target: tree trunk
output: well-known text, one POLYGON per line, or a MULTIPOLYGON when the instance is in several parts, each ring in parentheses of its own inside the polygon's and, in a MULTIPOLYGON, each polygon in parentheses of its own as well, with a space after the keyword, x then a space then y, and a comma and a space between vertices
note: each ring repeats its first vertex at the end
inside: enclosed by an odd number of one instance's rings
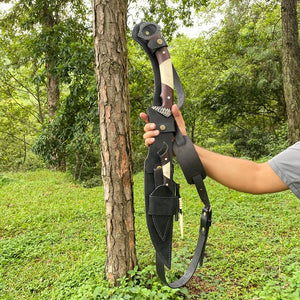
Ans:
MULTIPOLYGON (((48 109, 48 113, 50 120, 54 120, 52 119, 55 117, 57 109, 58 109, 59 101, 59 97, 60 93, 59 88, 59 81, 57 77, 53 75, 49 72, 47 72, 47 97, 48 109)), ((46 68, 49 68, 49 66, 46 66, 46 68)))
POLYGON ((288 126, 290 143, 294 143, 300 140, 300 62, 299 49, 298 32, 297 9, 297 0, 282 0, 281 3, 282 29, 282 58, 283 80, 284 93, 288 119, 288 126))
POLYGON ((126 33, 127 13, 127 0, 94 0, 94 32, 95 54, 95 69, 97 77, 97 84, 100 121, 101 148, 102 166, 102 176, 104 187, 104 197, 106 205, 106 228, 107 232, 106 241, 107 246, 106 277, 111 283, 115 284, 117 279, 122 277, 137 264, 135 245, 132 166, 131 142, 130 138, 129 89, 126 33))
POLYGON ((39 113, 40 123, 43 124, 44 122, 44 116, 43 112, 42 107, 40 96, 40 90, 39 83, 37 83, 36 86, 36 97, 38 105, 38 109, 39 113))
MULTIPOLYGON (((55 68, 56 54, 54 49, 53 51, 55 41, 51 41, 50 38, 50 43, 48 47, 45 52, 46 63, 45 67, 47 71, 47 92, 48 114, 51 121, 54 117, 58 108, 59 102, 60 91, 59 90, 59 80, 57 76, 52 72, 55 68)), ((45 3, 43 7, 41 21, 42 25, 50 29, 59 24, 60 21, 58 12, 53 12, 49 7, 49 3, 45 3)))

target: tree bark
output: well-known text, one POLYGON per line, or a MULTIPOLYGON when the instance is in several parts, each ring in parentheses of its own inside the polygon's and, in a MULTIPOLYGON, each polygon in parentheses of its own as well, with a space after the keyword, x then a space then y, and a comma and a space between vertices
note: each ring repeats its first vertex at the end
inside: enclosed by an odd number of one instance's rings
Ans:
MULTIPOLYGON (((48 111, 48 115, 51 121, 55 117, 59 104, 59 98, 60 94, 59 87, 59 81, 57 77, 49 72, 47 72, 47 95, 48 111)), ((49 65, 45 67, 50 69, 49 65)))
MULTIPOLYGON (((50 35, 47 47, 45 50, 45 65, 47 80, 47 94, 48 114, 50 122, 54 120, 57 110, 59 107, 60 90, 59 87, 59 79, 55 72, 57 60, 56 47, 56 40, 50 35)), ((50 8, 49 2, 45 2, 43 5, 43 8, 41 12, 41 24, 50 30, 56 25, 58 25, 60 21, 58 9, 59 9, 59 5, 57 8, 57 12, 50 8)), ((65 154, 57 149, 53 148, 52 164, 49 168, 61 171, 66 171, 66 163, 65 154)), ((59 145, 60 141, 57 142, 59 145)))
MULTIPOLYGON (((52 48, 54 42, 50 40, 51 45, 47 48, 45 52, 46 64, 45 66, 47 71, 47 92, 48 114, 51 121, 54 117, 58 108, 59 102, 60 91, 59 90, 59 80, 57 76, 52 72, 55 68, 55 63, 56 57, 55 52, 52 48)), ((49 3, 45 3, 43 7, 42 14, 41 23, 46 27, 50 29, 59 24, 59 17, 58 12, 51 11, 49 7, 49 3)))
POLYGON ((298 31, 297 8, 297 0, 282 0, 281 3, 282 29, 282 58, 283 80, 284 94, 286 105, 288 121, 288 126, 290 143, 292 144, 300 140, 300 61, 299 48, 298 31))
POLYGON ((36 99, 38 104, 38 108, 40 123, 43 124, 44 122, 44 116, 43 112, 42 107, 40 96, 40 90, 39 83, 37 83, 36 86, 36 99))
POLYGON ((102 178, 104 186, 104 197, 106 205, 106 226, 107 234, 106 238, 107 252, 107 257, 105 270, 107 280, 116 285, 116 280, 122 277, 137 264, 135 245, 134 212, 133 201, 132 156, 130 133, 129 96, 129 88, 126 33, 127 13, 127 0, 94 0, 93 10, 94 15, 95 68, 97 79, 98 99, 100 118, 101 152, 102 162, 102 178))

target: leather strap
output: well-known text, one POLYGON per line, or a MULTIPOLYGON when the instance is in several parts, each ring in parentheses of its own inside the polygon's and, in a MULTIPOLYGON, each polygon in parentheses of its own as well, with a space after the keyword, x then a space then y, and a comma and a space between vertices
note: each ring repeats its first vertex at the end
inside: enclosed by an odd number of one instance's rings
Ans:
POLYGON ((165 268, 158 255, 156 257, 156 266, 157 272, 161 280, 167 285, 172 288, 178 288, 184 286, 190 279, 193 275, 198 265, 202 266, 203 262, 205 248, 208 235, 211 219, 211 211, 204 216, 204 211, 201 217, 201 224, 203 219, 203 226, 200 227, 200 231, 195 252, 190 264, 182 277, 175 281, 170 283, 167 282, 165 274, 165 268), (207 226, 204 226, 205 222, 207 226))
POLYGON ((160 259, 159 255, 156 255, 156 266, 157 272, 161 280, 167 285, 172 288, 178 288, 185 285, 193 275, 198 265, 202 266, 203 262, 205 248, 210 226, 211 226, 212 210, 203 180, 206 176, 205 171, 192 142, 189 137, 185 136, 184 137, 179 135, 180 145, 175 141, 173 146, 173 150, 188 182, 195 185, 201 200, 205 205, 202 210, 198 240, 195 252, 190 264, 182 277, 175 281, 170 283, 166 280, 164 263, 160 259))

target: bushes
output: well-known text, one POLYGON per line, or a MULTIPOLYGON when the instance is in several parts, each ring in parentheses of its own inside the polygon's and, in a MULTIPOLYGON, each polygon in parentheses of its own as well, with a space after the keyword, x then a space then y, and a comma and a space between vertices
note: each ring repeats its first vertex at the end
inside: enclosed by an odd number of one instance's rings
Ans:
POLYGON ((93 296, 94 299, 110 299, 114 300, 119 299, 132 299, 136 300, 153 299, 160 299, 164 300, 174 299, 179 300, 183 299, 183 295, 188 296, 188 291, 186 288, 180 289, 172 289, 166 286, 160 281, 156 275, 156 270, 154 265, 150 265, 140 270, 136 266, 134 270, 128 272, 130 276, 125 276, 119 280, 120 285, 117 287, 111 288, 107 282, 102 285, 97 287, 94 291, 93 296))

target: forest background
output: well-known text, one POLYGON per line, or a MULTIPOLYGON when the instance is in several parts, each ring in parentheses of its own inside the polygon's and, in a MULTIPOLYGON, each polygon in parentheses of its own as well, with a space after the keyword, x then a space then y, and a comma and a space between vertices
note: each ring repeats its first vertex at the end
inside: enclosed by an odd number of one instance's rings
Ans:
MULTIPOLYGON (((142 166, 147 151, 142 138, 144 124, 137 115, 152 103, 153 89, 152 72, 149 59, 131 38, 131 28, 142 19, 159 22, 167 39, 173 62, 182 81, 186 96, 183 112, 189 134, 194 142, 219 153, 265 161, 289 145, 288 110, 284 88, 284 61, 282 50, 286 36, 281 30, 281 6, 279 1, 205 1, 147 1, 143 7, 138 1, 129 1, 127 37, 129 66, 131 129, 135 178, 137 243, 144 242, 143 247, 137 247, 139 266, 130 271, 131 281, 125 277, 118 280, 123 289, 112 289, 101 279, 103 267, 108 262, 103 245, 94 253, 105 236, 103 206, 99 196, 108 194, 101 182, 99 115, 95 71, 94 38, 92 24, 92 12, 99 5, 107 4, 111 12, 114 1, 94 1, 94 9, 85 1, 18 0, 1 2, 9 5, 1 11, 0 31, 0 145, 1 223, 1 274, 0 293, 18 294, 21 290, 27 293, 62 294, 61 299, 70 294, 80 296, 75 286, 98 299, 105 292, 108 298, 117 291, 130 295, 144 294, 145 290, 141 285, 144 279, 149 298, 164 290, 169 300, 171 291, 162 287, 155 279, 149 240, 144 239, 146 228, 142 211, 142 166), (191 37, 188 30, 195 20, 210 24, 209 32, 200 31, 191 37), (86 274, 77 269, 74 264, 81 264, 82 255, 87 258, 86 274), (98 267, 92 266, 93 260, 87 259, 92 254, 98 267), (66 270, 61 281, 56 278, 68 266, 66 270), (36 267, 40 269, 31 276, 29 270, 36 267), (59 227, 54 236, 52 221, 59 227), (83 222, 73 226, 72 219, 83 222), (94 189, 85 189, 81 187, 99 186, 94 189), (102 235, 91 233, 93 228, 102 235), (71 257, 78 250, 79 257, 71 257), (217 15, 219 21, 213 27, 217 15), (50 172, 45 169, 63 171, 50 172), (68 178, 71 173, 73 184, 68 178), (32 170, 36 172, 15 172, 32 170)), ((208 180, 209 189, 215 203, 214 226, 211 237, 213 246, 207 256, 210 263, 205 272, 207 280, 195 278, 188 290, 197 296, 200 285, 203 296, 245 295, 261 288, 271 279, 271 289, 267 283, 267 298, 277 290, 280 298, 284 292, 292 298, 299 296, 298 240, 297 201, 290 193, 252 198, 220 187, 208 180), (257 249, 263 253, 255 253, 256 266, 249 249, 257 249), (235 236, 231 252, 231 239, 223 241, 231 234, 235 236), (257 238, 252 235, 259 227, 262 233, 257 238), (247 240, 239 239, 241 232, 249 236, 247 240), (225 221, 227 229, 233 223, 230 232, 223 232, 225 221), (269 234, 272 228, 272 235, 264 241, 261 237, 269 234), (278 209, 279 204, 285 208, 284 213, 278 209)), ((187 203, 187 211, 197 218, 195 203, 187 203)), ((186 240, 181 242, 189 247, 188 240, 193 241, 190 231, 186 240)), ((264 294, 254 292, 262 300, 264 294)), ((110 56, 96 56, 104 60, 110 56)), ((190 217, 191 225, 197 221, 190 217)), ((190 190, 184 187, 191 198, 190 190)), ((189 253, 183 253, 185 260, 189 253)))
MULTIPOLYGON (((1 12, 0 115, 0 171, 13 171, 50 167, 71 172, 76 180, 84 181, 86 185, 98 185, 101 180, 99 122, 95 74, 91 6, 83 1, 72 2, 62 1, 50 7, 47 1, 38 1, 31 7, 29 1, 18 1, 14 6, 1 12), (53 15, 47 15, 51 8, 53 15), (51 97, 56 99, 51 105, 51 97)), ((212 1, 197 11, 186 9, 182 11, 175 7, 164 13, 163 5, 154 9, 151 5, 138 8, 134 2, 130 3, 128 20, 132 23, 143 18, 150 20, 161 20, 163 31, 168 41, 172 59, 184 86, 186 101, 182 111, 187 124, 188 132, 194 142, 219 153, 254 159, 273 156, 288 145, 287 119, 282 82, 280 4, 276 1, 212 1), (193 23, 193 12, 197 14, 198 21, 213 24, 217 14, 219 22, 207 32, 200 30, 197 37, 188 37, 188 26, 193 23)), ((128 43, 131 119, 134 171, 141 170, 146 152, 142 139, 143 123, 137 116, 151 104, 154 87, 150 62, 138 45, 132 41, 130 32, 132 28, 128 28, 128 43)))

